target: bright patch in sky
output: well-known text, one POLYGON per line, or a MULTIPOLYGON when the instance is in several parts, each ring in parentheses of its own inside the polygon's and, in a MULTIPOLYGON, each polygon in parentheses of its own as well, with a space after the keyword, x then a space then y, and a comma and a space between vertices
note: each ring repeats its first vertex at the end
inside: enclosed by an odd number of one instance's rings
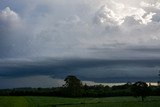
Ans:
POLYGON ((132 49, 141 47, 144 48, 155 48, 159 47, 159 36, 160 6, 158 1, 151 1, 147 0, 141 1, 107 0, 95 0, 95 2, 88 0, 75 0, 77 1, 70 0, 67 2, 63 0, 62 1, 52 0, 54 1, 47 0, 49 1, 34 1, 18 0, 17 2, 11 1, 7 3, 7 1, 0 1, 5 3, 6 7, 1 9, 0 16, 1 39, 0 48, 1 52, 0 57, 4 58, 21 57, 73 57, 93 57, 105 59, 119 57, 117 58, 143 57, 147 58, 152 56, 155 57, 159 57, 159 55, 153 55, 149 52, 143 56, 138 53, 130 54, 132 49), (118 52, 121 54, 116 54, 118 52))

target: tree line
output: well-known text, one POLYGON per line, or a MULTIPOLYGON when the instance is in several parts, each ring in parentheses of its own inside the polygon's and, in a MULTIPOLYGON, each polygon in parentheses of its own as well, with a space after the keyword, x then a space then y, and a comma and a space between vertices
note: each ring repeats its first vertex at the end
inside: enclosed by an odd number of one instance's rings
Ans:
POLYGON ((106 85, 105 86, 101 84, 100 85, 96 85, 90 86, 86 84, 83 85, 80 79, 79 79, 75 76, 69 75, 64 79, 65 83, 62 87, 44 88, 23 88, 5 89, 1 89, 0 91, 0 95, 3 96, 48 96, 67 97, 104 97, 123 96, 130 96, 141 97, 143 102, 145 97, 150 96, 160 96, 160 87, 158 86, 148 86, 145 82, 141 81, 140 81, 133 83, 127 83, 123 85, 114 86, 110 87, 106 85))

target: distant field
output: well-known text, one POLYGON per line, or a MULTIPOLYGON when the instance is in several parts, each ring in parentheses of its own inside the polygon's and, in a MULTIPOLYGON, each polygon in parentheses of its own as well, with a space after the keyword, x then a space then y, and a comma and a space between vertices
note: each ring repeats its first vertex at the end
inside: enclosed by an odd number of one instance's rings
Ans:
POLYGON ((5 97, 1 96, 0 99, 0 107, 160 107, 160 97, 149 97, 144 101, 146 102, 141 102, 140 99, 138 99, 131 97, 117 97, 99 98, 69 98, 51 97, 34 97, 30 96, 12 97, 5 97))

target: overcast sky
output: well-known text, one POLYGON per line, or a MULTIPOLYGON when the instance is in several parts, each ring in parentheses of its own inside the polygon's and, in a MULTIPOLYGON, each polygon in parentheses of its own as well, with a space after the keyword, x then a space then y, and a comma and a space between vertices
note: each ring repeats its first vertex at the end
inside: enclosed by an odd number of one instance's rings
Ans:
POLYGON ((124 82, 141 80, 154 82, 157 81, 157 74, 160 67, 160 4, 159 0, 0 0, 0 88, 22 87, 33 86, 40 87, 59 86, 63 84, 63 79, 68 75, 75 75, 85 81, 96 82, 124 82))

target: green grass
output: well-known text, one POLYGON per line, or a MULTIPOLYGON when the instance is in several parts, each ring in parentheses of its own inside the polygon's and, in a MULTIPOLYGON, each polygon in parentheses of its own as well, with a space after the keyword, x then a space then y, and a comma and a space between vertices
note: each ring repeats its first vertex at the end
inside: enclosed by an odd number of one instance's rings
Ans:
POLYGON ((0 97, 0 107, 29 107, 28 103, 29 105, 29 103, 26 99, 25 97, 0 97))
POLYGON ((27 96, 15 97, 11 97, 1 96, 0 99, 0 107, 160 107, 160 97, 150 97, 146 98, 144 102, 141 102, 140 99, 138 99, 131 97, 116 97, 98 98, 69 98, 51 97, 37 97, 27 96))

